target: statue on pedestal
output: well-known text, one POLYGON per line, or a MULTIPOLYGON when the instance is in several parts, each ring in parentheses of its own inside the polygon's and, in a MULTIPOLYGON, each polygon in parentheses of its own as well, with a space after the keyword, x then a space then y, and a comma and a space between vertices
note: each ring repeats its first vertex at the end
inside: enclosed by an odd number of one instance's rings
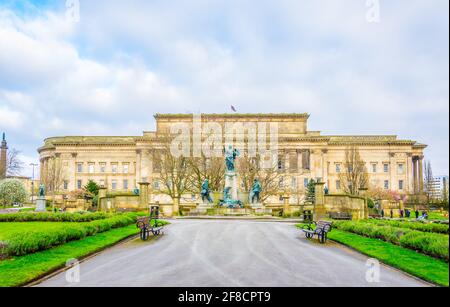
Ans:
POLYGON ((202 201, 205 202, 205 200, 209 202, 209 203, 213 203, 213 201, 210 195, 209 182, 208 178, 207 180, 206 178, 203 182, 201 189, 201 193, 202 201))
POLYGON ((225 158, 226 166, 228 171, 235 171, 235 161, 238 156, 239 156, 239 152, 235 147, 234 150, 230 144, 228 150, 224 150, 225 154, 225 158))
POLYGON ((251 203, 254 204, 256 198, 256 203, 259 203, 260 201, 260 194, 262 190, 262 188, 261 184, 258 179, 255 178, 252 187, 250 194, 251 196, 251 203))
POLYGON ((39 189, 39 197, 41 198, 45 198, 45 188, 44 184, 40 184, 39 189))

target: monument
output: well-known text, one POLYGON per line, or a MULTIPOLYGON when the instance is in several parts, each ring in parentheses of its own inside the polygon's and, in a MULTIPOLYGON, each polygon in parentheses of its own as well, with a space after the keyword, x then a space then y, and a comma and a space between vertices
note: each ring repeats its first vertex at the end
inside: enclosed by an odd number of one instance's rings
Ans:
POLYGON ((244 207, 242 203, 238 198, 238 188, 237 175, 236 171, 235 162, 240 153, 235 147, 234 149, 231 145, 226 149, 224 150, 226 167, 225 176, 225 184, 223 198, 219 205, 222 206, 233 209, 236 208, 242 208, 244 207))
POLYGON ((260 181, 256 178, 255 178, 249 195, 250 201, 252 208, 256 210, 254 212, 259 213, 263 211, 263 206, 261 202, 260 201, 260 195, 262 191, 262 187, 260 181))
POLYGON ((206 213, 208 208, 209 209, 213 207, 213 200, 210 194, 209 181, 207 178, 203 181, 201 188, 201 195, 202 203, 198 204, 197 209, 200 213, 206 213))
POLYGON ((36 207, 35 211, 38 212, 46 212, 46 205, 45 190, 45 186, 42 184, 40 184, 39 189, 39 195, 36 201, 36 207))

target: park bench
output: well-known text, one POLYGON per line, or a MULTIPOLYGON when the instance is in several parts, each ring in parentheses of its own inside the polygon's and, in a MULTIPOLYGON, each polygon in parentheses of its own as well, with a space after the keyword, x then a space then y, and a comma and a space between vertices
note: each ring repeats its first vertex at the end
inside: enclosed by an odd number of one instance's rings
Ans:
POLYGON ((332 229, 332 222, 320 220, 322 221, 314 222, 304 226, 302 229, 305 234, 306 238, 310 239, 314 237, 316 234, 320 243, 325 243, 327 239, 327 233, 331 231, 332 229), (312 226, 315 225, 315 227, 312 226))
POLYGON ((162 223, 156 219, 151 217, 139 217, 138 216, 136 225, 140 230, 140 236, 141 240, 145 241, 149 239, 150 231, 153 235, 158 236, 156 235, 161 235, 163 227, 162 223))
POLYGON ((329 215, 331 219, 340 220, 352 220, 352 214, 347 212, 330 212, 329 215))

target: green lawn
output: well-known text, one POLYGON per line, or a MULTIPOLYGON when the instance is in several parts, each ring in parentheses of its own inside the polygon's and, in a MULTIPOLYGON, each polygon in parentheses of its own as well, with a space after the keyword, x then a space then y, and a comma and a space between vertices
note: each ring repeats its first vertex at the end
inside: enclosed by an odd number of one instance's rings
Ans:
POLYGON ((63 267, 68 259, 79 259, 118 242, 130 236, 139 233, 135 225, 130 225, 122 228, 115 229, 88 237, 84 239, 76 241, 72 241, 63 245, 47 250, 19 257, 15 257, 11 259, 0 261, 0 287, 10 287, 23 285, 59 268, 63 267))
POLYGON ((17 234, 24 234, 24 235, 28 232, 37 230, 42 231, 57 231, 65 229, 68 226, 73 225, 73 223, 67 222, 0 222, 0 240, 5 240, 17 234))
POLYGON ((329 234, 330 239, 341 243, 371 257, 378 259, 382 262, 425 280, 444 286, 449 286, 449 264, 443 261, 418 253, 414 251, 397 246, 380 240, 368 238, 355 234, 334 229, 329 234))

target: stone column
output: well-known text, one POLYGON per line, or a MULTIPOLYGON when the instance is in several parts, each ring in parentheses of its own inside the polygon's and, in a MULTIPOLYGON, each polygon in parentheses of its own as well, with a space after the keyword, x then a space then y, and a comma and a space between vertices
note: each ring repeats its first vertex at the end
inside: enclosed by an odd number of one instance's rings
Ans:
POLYGON ((141 159, 142 161, 141 154, 142 150, 136 150, 136 167, 135 171, 136 177, 136 182, 140 182, 142 180, 141 171, 141 159))
POLYGON ((140 189, 139 198, 139 207, 143 209, 148 209, 148 201, 149 201, 148 197, 149 183, 147 182, 139 182, 139 191, 140 189))
POLYGON ((412 166, 413 166, 412 162, 412 158, 411 154, 407 154, 406 173, 407 174, 406 178, 406 182, 407 192, 410 193, 412 192, 414 188, 413 185, 413 181, 411 180, 413 177, 412 166))
POLYGON ((417 167, 417 157, 413 157, 412 159, 413 171, 413 181, 414 193, 415 195, 418 191, 418 181, 417 177, 418 172, 417 167))
POLYGON ((282 197, 283 201, 283 212, 285 215, 289 215, 291 214, 290 201, 290 195, 288 193, 284 193, 282 197))
POLYGON ((419 173, 419 193, 423 193, 424 191, 424 186, 423 169, 423 156, 420 156, 418 161, 419 173))
POLYGON ((315 199, 314 210, 313 221, 317 221, 326 217, 327 217, 325 205, 324 184, 323 182, 319 182, 315 184, 315 199))
POLYGON ((107 190, 108 189, 104 186, 102 186, 99 188, 98 197, 98 211, 106 211, 107 208, 104 208, 101 206, 102 204, 101 200, 104 198, 106 198, 107 190))

